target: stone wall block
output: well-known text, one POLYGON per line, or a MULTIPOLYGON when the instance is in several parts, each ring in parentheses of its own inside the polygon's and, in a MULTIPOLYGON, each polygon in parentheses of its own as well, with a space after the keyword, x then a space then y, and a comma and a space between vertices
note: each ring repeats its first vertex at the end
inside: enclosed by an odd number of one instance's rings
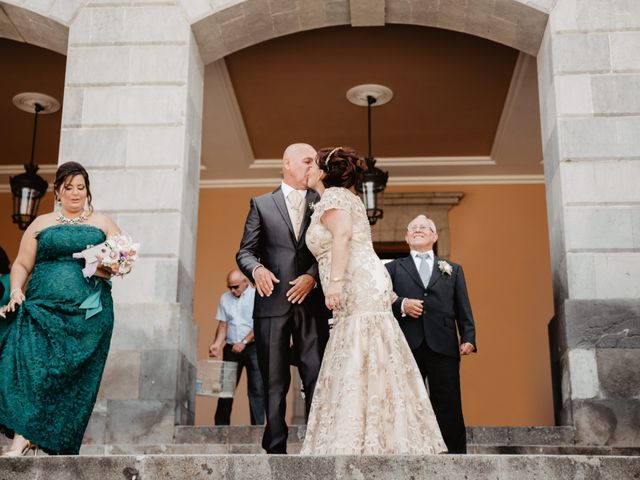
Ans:
POLYGON ((83 0, 55 0, 49 11, 49 15, 50 17, 58 20, 65 25, 69 25, 73 19, 76 13, 83 3, 83 0))
MULTIPOLYGON (((108 204, 108 211, 115 211, 122 212, 148 210, 152 211, 159 210, 176 211, 180 203, 180 198, 182 191, 181 179, 176 169, 168 169, 140 170, 126 170, 126 175, 120 170, 89 170, 92 177, 92 190, 96 209, 105 210, 104 206, 108 204), (127 195, 114 195, 114 189, 127 193, 127 195)), ((131 234, 135 236, 135 230, 131 234)))
POLYGON ((112 166, 121 167, 125 166, 127 155, 127 130, 123 128, 82 129, 70 128, 60 139, 59 162, 74 161, 81 163, 87 168, 112 166))
POLYGON ((640 284, 637 280, 640 276, 640 253, 632 252, 612 252, 610 253, 567 253, 568 269, 569 291, 572 297, 578 299, 605 299, 609 298, 626 299, 640 298, 640 284))
POLYGON ((640 174, 640 166, 637 161, 611 160, 594 161, 563 162, 560 167, 564 192, 563 199, 567 204, 592 203, 632 203, 640 200, 640 194, 635 187, 637 175, 640 174))
MULTIPOLYGON (((62 128, 78 126, 82 123, 83 114, 84 92, 84 88, 65 87, 64 92, 64 99, 62 107, 62 117, 61 124, 62 128)), ((64 135, 61 135, 61 142, 62 142, 64 135)))
POLYGON ((571 118, 564 118, 560 120, 560 146, 563 158, 573 159, 578 158, 619 158, 630 157, 635 158, 640 157, 640 144, 637 140, 640 136, 640 117, 625 116, 621 117, 571 118))
POLYGON ((591 349, 573 349, 568 351, 568 365, 570 370, 571 396, 572 399, 588 399, 593 398, 599 395, 599 388, 597 372, 597 366, 595 350, 591 349))
POLYGON ((175 398, 176 392, 176 386, 178 371, 178 351, 174 349, 170 350, 145 350, 141 352, 139 383, 140 399, 145 400, 170 400, 175 398))
MULTIPOLYGON (((136 303, 143 299, 150 302, 175 302, 177 295, 177 275, 178 263, 176 258, 152 258, 143 256, 138 259, 132 272, 123 279, 115 278, 113 284, 113 293, 118 302, 127 303, 136 303)), ((134 236, 134 232, 129 232, 134 236)))
POLYGON ((640 300, 635 299, 579 300, 567 300, 558 308, 557 313, 561 320, 563 334, 559 340, 559 351, 576 348, 585 349, 607 349, 611 348, 630 349, 640 349, 640 300))
POLYGON ((99 400, 95 403, 94 408, 83 437, 82 445, 91 444, 104 444, 106 439, 106 434, 107 404, 107 400, 99 400))
POLYGON ((633 242, 634 248, 640 248, 640 211, 637 209, 632 209, 632 220, 633 242))
POLYGON ((613 32, 609 34, 610 42, 612 69, 615 71, 636 71, 640 70, 640 55, 637 54, 640 50, 640 32, 636 31, 628 32, 613 32))
POLYGON ((605 33, 594 33, 590 34, 570 34, 558 35, 554 38, 553 47, 553 57, 555 73, 559 74, 597 72, 608 72, 611 68, 609 42, 609 36, 605 33))
POLYGON ((585 253, 566 253, 567 283, 567 292, 570 298, 581 299, 590 299, 597 298, 596 271, 594 255, 585 253))
POLYGON ((69 85, 125 83, 129 80, 130 50, 125 47, 118 47, 104 46, 102 47, 70 47, 67 56, 67 66, 65 82, 69 85))
POLYGON ((632 349, 610 348, 596 350, 596 355, 598 367, 598 373, 600 384, 607 397, 612 398, 640 398, 640 348, 632 349))
POLYGON ((83 114, 83 126, 126 125, 173 125, 184 122, 185 111, 184 102, 184 86, 155 85, 153 86, 135 86, 103 88, 87 88, 84 95, 83 114))
POLYGON ((601 400, 584 400, 575 402, 574 415, 577 443, 582 444, 628 446, 637 446, 640 429, 640 399, 603 399, 601 400))
POLYGON ((636 114, 640 114, 640 74, 616 75, 606 75, 594 76, 591 80, 593 95, 593 102, 594 108, 597 113, 627 115, 636 114))
POLYGON ((106 363, 101 385, 98 395, 98 399, 134 399, 138 398, 141 372, 141 355, 140 351, 134 350, 129 351, 125 350, 111 350, 106 363))
POLYGON ((180 310, 177 303, 145 303, 129 304, 117 303, 115 307, 115 325, 111 345, 112 351, 123 350, 138 350, 142 349, 159 350, 169 350, 176 347, 176 343, 180 330, 180 310))
POLYGON ((122 42, 125 32, 125 13, 126 9, 118 7, 101 7, 99 8, 85 8, 81 9, 73 23, 73 28, 70 29, 69 40, 69 46, 93 44, 112 44, 122 42))
POLYGON ((567 207, 565 212, 566 236, 566 245, 569 250, 600 249, 610 249, 614 248, 625 249, 630 249, 634 247, 632 219, 633 214, 640 215, 640 208, 636 207, 567 207))
POLYGON ((573 31, 577 30, 577 23, 576 4, 578 0, 557 0, 551 11, 549 19, 549 24, 551 29, 554 33, 568 31, 573 31))
POLYGON ((142 126, 128 129, 126 148, 126 165, 129 167, 180 167, 183 153, 186 130, 181 126, 151 127, 142 126))
POLYGON ((161 256, 175 255, 179 252, 180 216, 177 212, 160 212, 156 213, 124 213, 118 215, 117 220, 119 226, 123 232, 136 232, 134 240, 140 243, 140 252, 146 255, 161 256))
POLYGON ((124 25, 124 40, 133 43, 148 43, 169 42, 184 43, 189 36, 190 30, 189 24, 185 22, 184 15, 180 7, 158 6, 151 6, 147 7, 130 8, 126 10, 124 25))
POLYGON ((106 443, 149 443, 153 438, 153 443, 159 444, 164 443, 170 443, 173 437, 175 400, 162 401, 158 400, 107 400, 108 407, 106 423, 106 443))
POLYGON ((592 90, 591 77, 588 75, 564 75, 562 76, 557 76, 555 80, 556 92, 555 97, 557 100, 557 113, 561 115, 588 115, 593 114, 594 110, 592 95, 592 90))
POLYGON ((638 280, 640 277, 640 252, 634 252, 607 253, 594 255, 594 262, 596 278, 596 294, 595 298, 605 299, 606 298, 627 298, 631 299, 640 298, 640 283, 638 280))
POLYGON ((131 47, 131 61, 130 82, 137 83, 171 82, 182 83, 186 82, 187 68, 187 64, 186 47, 182 45, 155 45, 153 46, 141 46, 131 47))
POLYGON ((349 6, 349 2, 345 0, 335 0, 333 1, 328 1, 325 3, 326 21, 329 25, 345 25, 349 23, 350 19, 349 6))
POLYGON ((208 0, 181 0, 181 5, 187 15, 189 19, 189 23, 192 24, 196 22, 200 19, 210 14, 213 10, 211 5, 208 0))

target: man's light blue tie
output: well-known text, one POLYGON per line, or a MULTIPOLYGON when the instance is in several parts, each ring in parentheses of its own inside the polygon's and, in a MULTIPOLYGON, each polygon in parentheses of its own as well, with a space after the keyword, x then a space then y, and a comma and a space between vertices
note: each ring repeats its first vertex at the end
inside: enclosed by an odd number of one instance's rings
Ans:
POLYGON ((420 262, 418 271, 423 284, 425 288, 428 286, 429 280, 429 267, 427 261, 430 257, 430 253, 420 253, 416 256, 420 258, 420 262))

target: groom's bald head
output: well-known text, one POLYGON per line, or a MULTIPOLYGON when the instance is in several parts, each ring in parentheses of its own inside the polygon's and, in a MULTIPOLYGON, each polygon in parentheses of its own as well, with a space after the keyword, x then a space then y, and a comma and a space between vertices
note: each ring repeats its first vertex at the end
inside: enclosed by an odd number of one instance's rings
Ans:
POLYGON ((284 151, 282 164, 283 170, 283 178, 285 183, 294 188, 302 190, 307 189, 308 178, 309 172, 317 154, 316 150, 311 145, 304 143, 295 143, 288 146, 284 151))

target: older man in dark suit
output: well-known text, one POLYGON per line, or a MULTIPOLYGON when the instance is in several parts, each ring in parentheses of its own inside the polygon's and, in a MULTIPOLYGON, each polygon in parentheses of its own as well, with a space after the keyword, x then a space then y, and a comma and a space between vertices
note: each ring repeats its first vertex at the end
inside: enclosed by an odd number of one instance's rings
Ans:
POLYGON ((293 144, 286 148, 283 157, 283 182, 275 191, 253 198, 236 260, 242 272, 254 281, 258 295, 255 299, 253 317, 258 360, 264 382, 267 421, 262 446, 269 453, 286 453, 288 431, 285 420, 286 396, 290 386, 290 344, 293 343, 294 361, 298 366, 305 394, 306 415, 308 415, 325 346, 328 339, 328 320, 330 313, 324 305, 324 299, 318 278, 318 264, 305 244, 305 234, 310 222, 311 205, 320 199, 318 193, 307 188, 308 175, 316 156, 316 150, 308 144, 293 144))
POLYGON ((422 375, 427 379, 431 402, 445 442, 450 453, 466 453, 466 434, 462 410, 459 371, 460 356, 476 351, 475 327, 462 267, 434 255, 433 246, 438 238, 435 223, 421 214, 409 223, 405 239, 411 249, 410 255, 393 261, 387 264, 397 298, 393 305, 394 313, 406 337, 422 375))

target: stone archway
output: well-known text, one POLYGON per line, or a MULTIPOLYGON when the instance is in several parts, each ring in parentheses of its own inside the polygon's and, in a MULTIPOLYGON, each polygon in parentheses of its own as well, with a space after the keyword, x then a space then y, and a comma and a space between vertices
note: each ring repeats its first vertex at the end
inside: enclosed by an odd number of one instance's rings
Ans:
POLYGON ((0 4, 0 37, 31 44, 54 51, 61 54, 66 55, 68 42, 69 26, 81 6, 80 2, 72 2, 65 0, 44 1, 46 0, 25 2, 18 0, 2 0, 0 4))
POLYGON ((337 0, 325 1, 303 0, 295 2, 248 0, 233 3, 227 6, 212 3, 195 9, 188 0, 181 0, 189 16, 205 65, 238 50, 280 36, 308 30, 342 25, 363 26, 380 26, 393 23, 436 27, 471 34, 498 42, 535 56, 542 40, 550 9, 555 0, 482 0, 470 2, 444 2, 436 0, 401 1, 397 0, 337 0))
POLYGON ((640 175, 637 158, 640 154, 640 106, 633 95, 640 81, 635 73, 640 67, 640 61, 627 54, 637 48, 640 36, 629 31, 640 29, 640 5, 630 2, 616 3, 603 15, 601 0, 369 0, 301 0, 294 2, 248 0, 225 3, 209 2, 196 7, 183 0, 205 64, 241 49, 286 34, 338 25, 379 26, 391 23, 432 26, 471 34, 504 44, 537 57, 547 200, 556 316, 550 326, 557 422, 576 426, 577 440, 590 443, 637 444, 640 413, 637 381, 632 392, 611 379, 610 372, 619 367, 631 379, 629 364, 640 366, 640 281, 640 246, 635 228, 639 195, 628 180, 640 175), (604 222, 622 226, 622 233, 605 238, 592 233, 604 222))

